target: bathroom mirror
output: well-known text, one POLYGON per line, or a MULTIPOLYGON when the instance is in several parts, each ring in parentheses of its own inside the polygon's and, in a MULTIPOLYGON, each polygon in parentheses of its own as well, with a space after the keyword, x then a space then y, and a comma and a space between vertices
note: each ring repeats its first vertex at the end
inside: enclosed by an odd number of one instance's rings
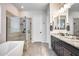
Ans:
POLYGON ((58 31, 59 27, 59 17, 58 16, 54 18, 55 22, 54 20, 55 24, 53 25, 55 25, 55 29, 57 29, 58 31))
POLYGON ((66 16, 60 16, 60 29, 63 29, 64 31, 65 27, 65 22, 66 16))

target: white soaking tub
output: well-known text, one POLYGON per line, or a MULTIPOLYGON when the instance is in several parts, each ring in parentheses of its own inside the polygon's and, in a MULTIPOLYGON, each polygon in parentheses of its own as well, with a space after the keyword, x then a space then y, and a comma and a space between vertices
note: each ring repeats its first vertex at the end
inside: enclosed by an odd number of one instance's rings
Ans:
POLYGON ((22 56, 23 54, 24 41, 10 41, 0 44, 0 56, 22 56))

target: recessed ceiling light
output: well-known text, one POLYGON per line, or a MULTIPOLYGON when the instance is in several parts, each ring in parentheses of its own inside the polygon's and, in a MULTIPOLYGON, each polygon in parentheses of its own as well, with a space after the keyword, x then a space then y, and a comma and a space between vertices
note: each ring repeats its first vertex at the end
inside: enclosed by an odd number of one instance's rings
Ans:
POLYGON ((21 6, 22 10, 24 7, 22 4, 21 6))

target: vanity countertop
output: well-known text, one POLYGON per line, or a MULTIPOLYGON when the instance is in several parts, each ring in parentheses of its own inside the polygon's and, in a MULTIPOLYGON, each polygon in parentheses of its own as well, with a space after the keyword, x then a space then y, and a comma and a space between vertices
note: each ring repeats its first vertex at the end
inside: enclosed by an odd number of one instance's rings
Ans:
POLYGON ((78 39, 74 37, 75 38, 71 38, 68 36, 62 36, 51 33, 51 35, 57 38, 58 38, 63 41, 77 48, 79 48, 79 39, 78 39))

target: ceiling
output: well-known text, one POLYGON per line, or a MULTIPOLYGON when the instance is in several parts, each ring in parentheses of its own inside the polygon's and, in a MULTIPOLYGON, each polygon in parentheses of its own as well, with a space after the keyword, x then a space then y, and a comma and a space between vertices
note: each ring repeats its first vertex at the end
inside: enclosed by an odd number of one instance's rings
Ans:
POLYGON ((51 2, 50 7, 55 9, 59 9, 64 6, 65 3, 52 3, 51 2))
POLYGON ((47 7, 48 3, 12 3, 15 7, 22 11, 23 10, 45 10, 47 7), (21 6, 22 4, 24 8, 22 10, 21 6))
POLYGON ((76 3, 72 5, 70 9, 72 11, 79 11, 79 3, 76 3))

